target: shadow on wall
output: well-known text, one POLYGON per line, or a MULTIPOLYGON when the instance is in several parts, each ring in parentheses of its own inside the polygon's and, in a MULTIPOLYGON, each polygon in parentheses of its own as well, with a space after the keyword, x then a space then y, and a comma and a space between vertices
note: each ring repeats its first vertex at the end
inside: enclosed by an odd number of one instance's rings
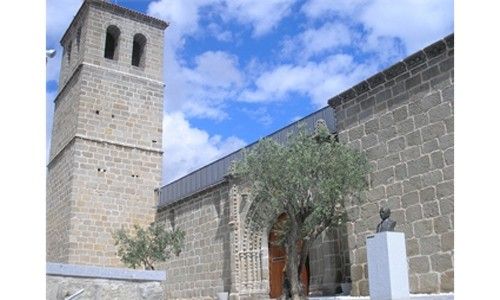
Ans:
POLYGON ((311 275, 310 280, 310 295, 315 296, 331 296, 341 294, 350 294, 349 284, 344 283, 350 283, 351 273, 351 265, 349 253, 348 236, 347 227, 345 224, 337 227, 327 229, 320 235, 311 249, 309 254, 310 260, 311 275))
MULTIPOLYGON (((214 238, 222 244, 223 254, 223 259, 222 274, 223 292, 230 292, 231 288, 231 277, 230 254, 231 250, 230 246, 229 235, 228 221, 229 217, 229 207, 224 208, 223 203, 223 198, 221 195, 219 190, 213 198, 213 203, 217 216, 218 221, 217 232, 214 238)), ((226 205, 229 205, 229 201, 226 201, 226 205)))

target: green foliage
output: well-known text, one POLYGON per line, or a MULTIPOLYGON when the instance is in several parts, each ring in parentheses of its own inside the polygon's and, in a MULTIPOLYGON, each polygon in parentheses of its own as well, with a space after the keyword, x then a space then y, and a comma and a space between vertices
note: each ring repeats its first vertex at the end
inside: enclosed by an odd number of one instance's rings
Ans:
POLYGON ((235 165, 233 175, 248 182, 251 186, 252 209, 247 218, 254 222, 250 224, 260 228, 268 226, 270 220, 275 220, 281 213, 286 213, 287 219, 276 227, 277 243, 283 245, 287 254, 286 271, 291 284, 292 299, 301 299, 306 296, 299 279, 300 269, 304 266, 310 249, 314 241, 326 228, 340 225, 346 222, 345 206, 347 201, 358 195, 366 187, 369 168, 366 158, 359 152, 337 142, 329 133, 324 121, 317 123, 315 133, 311 135, 301 128, 282 145, 270 139, 261 140, 250 152, 246 153, 244 159, 235 165))
POLYGON ((179 256, 184 242, 185 233, 178 229, 168 232, 163 225, 158 223, 152 223, 145 229, 137 225, 134 225, 135 234, 131 234, 122 228, 113 233, 115 244, 118 248, 117 253, 123 263, 134 269, 142 265, 145 269, 154 270, 154 264, 157 262, 164 262, 173 255, 179 256))
POLYGON ((369 168, 365 157, 359 152, 337 142, 331 137, 326 126, 318 126, 314 135, 309 134, 302 128, 295 134, 289 137, 288 142, 283 146, 270 139, 261 140, 250 152, 246 153, 245 158, 235 166, 234 175, 250 181, 254 211, 253 220, 258 224, 274 218, 285 211, 291 217, 292 224, 283 229, 283 235, 294 226, 298 226, 300 239, 313 239, 327 227, 342 224, 345 220, 345 204, 348 199, 359 194, 366 186, 366 177, 369 168))

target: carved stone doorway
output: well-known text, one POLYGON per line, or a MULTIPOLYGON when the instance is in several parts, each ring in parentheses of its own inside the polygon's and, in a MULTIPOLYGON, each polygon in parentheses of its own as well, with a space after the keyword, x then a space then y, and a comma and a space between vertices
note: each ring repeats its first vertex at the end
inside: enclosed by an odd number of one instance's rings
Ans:
MULTIPOLYGON (((287 215, 284 213, 280 215, 270 231, 268 240, 269 258, 269 271, 270 293, 269 295, 271 299, 278 298, 282 295, 284 286, 284 270, 286 263, 286 252, 284 247, 275 244, 277 237, 276 231, 282 223, 286 221, 287 215)), ((301 282, 305 290, 306 295, 308 294, 309 282, 309 260, 307 257, 306 264, 302 269, 300 276, 301 282)))

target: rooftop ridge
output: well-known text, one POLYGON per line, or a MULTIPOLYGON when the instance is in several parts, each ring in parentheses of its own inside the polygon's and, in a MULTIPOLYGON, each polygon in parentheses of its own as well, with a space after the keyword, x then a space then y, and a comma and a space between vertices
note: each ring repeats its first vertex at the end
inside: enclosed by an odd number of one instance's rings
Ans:
POLYGON ((454 33, 451 34, 416 52, 408 56, 404 59, 375 74, 367 79, 360 82, 328 100, 328 105, 334 108, 371 90, 378 86, 391 80, 404 72, 413 70, 429 60, 442 54, 448 49, 450 50, 454 49, 454 33))

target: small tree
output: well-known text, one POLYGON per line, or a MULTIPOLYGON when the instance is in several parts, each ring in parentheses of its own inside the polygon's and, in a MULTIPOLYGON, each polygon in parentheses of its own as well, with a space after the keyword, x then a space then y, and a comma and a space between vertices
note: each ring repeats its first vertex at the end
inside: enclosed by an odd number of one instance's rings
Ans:
POLYGON ((134 225, 135 234, 131 234, 122 228, 113 233, 115 244, 118 248, 117 254, 122 262, 131 268, 135 268, 142 265, 146 270, 154 270, 154 264, 157 262, 163 262, 170 258, 173 254, 177 256, 180 254, 184 241, 185 233, 178 229, 168 232, 162 224, 156 223, 152 223, 145 229, 137 225, 134 225))
POLYGON ((362 154, 335 141, 324 124, 320 122, 313 136, 302 129, 290 137, 284 146, 270 139, 263 139, 236 165, 234 175, 244 180, 248 180, 251 186, 251 196, 255 210, 252 218, 255 223, 262 225, 284 212, 288 217, 278 231, 278 241, 285 249, 287 255, 286 274, 290 281, 292 299, 302 299, 305 295, 299 276, 313 242, 326 228, 343 224, 346 219, 344 204, 349 197, 355 196, 366 186, 366 176, 369 168, 366 159, 362 154))

